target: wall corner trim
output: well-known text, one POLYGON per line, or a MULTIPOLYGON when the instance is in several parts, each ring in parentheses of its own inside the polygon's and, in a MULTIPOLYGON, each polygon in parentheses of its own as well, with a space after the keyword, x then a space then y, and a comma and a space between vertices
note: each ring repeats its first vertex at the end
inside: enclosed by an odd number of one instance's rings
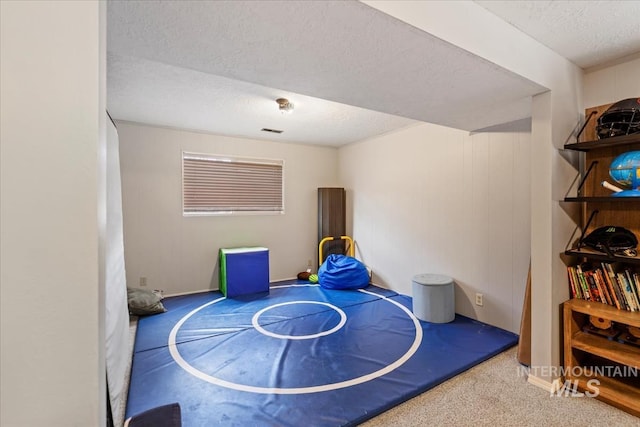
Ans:
POLYGON ((559 389, 562 383, 560 377, 556 378, 551 382, 529 374, 527 378, 527 382, 550 393, 552 393, 559 389))

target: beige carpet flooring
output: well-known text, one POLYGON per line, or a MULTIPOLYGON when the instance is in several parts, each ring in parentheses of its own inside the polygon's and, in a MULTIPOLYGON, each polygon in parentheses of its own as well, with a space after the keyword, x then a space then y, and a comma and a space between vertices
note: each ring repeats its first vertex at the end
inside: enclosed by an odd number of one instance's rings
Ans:
POLYGON ((550 397, 548 392, 528 383, 522 372, 524 368, 517 361, 514 347, 428 391, 364 423, 364 427, 392 426, 397 427, 420 426, 537 426, 608 426, 640 426, 640 419, 590 397, 550 397))

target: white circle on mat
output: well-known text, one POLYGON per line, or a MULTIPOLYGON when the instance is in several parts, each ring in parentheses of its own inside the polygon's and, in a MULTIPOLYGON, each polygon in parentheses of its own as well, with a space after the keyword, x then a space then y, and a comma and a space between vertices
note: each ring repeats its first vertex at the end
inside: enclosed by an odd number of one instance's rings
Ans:
MULTIPOLYGON (((287 388, 281 387, 262 387, 236 383, 218 378, 205 373, 193 367, 183 358, 178 349, 176 339, 178 331, 189 318, 201 310, 211 305, 226 299, 226 297, 222 297, 209 302, 193 310, 178 321, 171 331, 168 340, 168 348, 172 357, 180 367, 195 377, 212 384, 236 390, 261 394, 301 394, 323 392, 344 388, 364 383, 389 373, 401 366, 416 352, 421 343, 423 334, 420 322, 409 309, 396 301, 370 291, 359 288, 359 292, 375 296, 385 301, 395 305, 407 314, 414 324, 415 334, 414 340, 408 351, 395 361, 383 368, 371 373, 351 379, 339 382, 316 386, 287 388)), ((320 285, 284 285, 279 287, 299 287, 306 286, 316 287, 320 285)))
POLYGON ((259 311, 253 316, 252 321, 254 328, 263 334, 269 336, 276 338, 283 339, 300 340, 317 338, 331 334, 343 327, 346 322, 347 317, 343 310, 331 304, 323 302, 313 301, 293 301, 271 305, 264 308, 259 311), (258 321, 259 317, 266 311, 281 306, 292 305, 295 304, 314 304, 328 306, 340 314, 340 322, 333 328, 329 330, 314 334, 306 335, 282 335, 271 332, 263 328, 258 321))

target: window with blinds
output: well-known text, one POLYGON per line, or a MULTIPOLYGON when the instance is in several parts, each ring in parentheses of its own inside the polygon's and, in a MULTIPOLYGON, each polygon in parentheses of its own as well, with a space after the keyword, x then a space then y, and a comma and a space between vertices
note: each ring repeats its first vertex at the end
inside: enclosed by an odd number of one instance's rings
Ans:
POLYGON ((284 160, 253 159, 183 152, 183 214, 223 214, 246 213, 284 213, 283 192, 283 172, 284 160))

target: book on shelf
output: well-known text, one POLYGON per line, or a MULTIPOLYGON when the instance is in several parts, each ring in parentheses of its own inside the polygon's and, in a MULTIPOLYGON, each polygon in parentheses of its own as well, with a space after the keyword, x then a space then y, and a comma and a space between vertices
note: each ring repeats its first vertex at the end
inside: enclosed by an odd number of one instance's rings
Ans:
POLYGON ((629 285, 631 293, 632 293, 636 306, 639 312, 640 310, 640 299, 638 294, 638 290, 640 283, 635 282, 634 277, 637 275, 628 269, 626 269, 625 272, 629 285))
POLYGON ((603 297, 602 302, 608 305, 615 305, 613 302, 608 290, 607 286, 604 280, 603 273, 600 269, 596 269, 593 274, 594 275, 594 279, 600 292, 603 297))
POLYGON ((609 274, 605 263, 601 263, 602 269, 599 269, 603 276, 610 294, 614 303, 617 309, 624 309, 620 302, 620 298, 618 296, 619 293, 613 283, 610 275, 609 274))
POLYGON ((632 288, 633 284, 628 281, 626 271, 622 273, 617 273, 618 281, 622 288, 626 298, 627 302, 630 307, 630 311, 639 311, 639 306, 635 296, 632 288))
POLYGON ((628 305, 622 289, 616 277, 616 275, 611 264, 607 263, 602 263, 603 267, 606 271, 618 298, 621 307, 619 308, 626 310, 630 310, 628 305))
POLYGON ((604 262, 597 264, 584 263, 567 267, 569 290, 572 298, 581 299, 606 304, 621 310, 634 311, 640 311, 640 275, 629 267, 604 262))
POLYGON ((589 292, 586 286, 586 283, 580 266, 572 267, 574 266, 568 266, 568 272, 570 288, 570 293, 573 299, 574 298, 587 300, 591 300, 589 292))
POLYGON ((581 286, 581 290, 583 295, 583 299, 588 300, 592 300, 592 298, 589 287, 587 283, 581 266, 579 264, 576 269, 577 273, 579 282, 581 286))
POLYGON ((601 291, 596 282, 594 276, 593 271, 587 270, 583 272, 586 281, 588 285, 592 301, 606 303, 603 298, 601 291))

